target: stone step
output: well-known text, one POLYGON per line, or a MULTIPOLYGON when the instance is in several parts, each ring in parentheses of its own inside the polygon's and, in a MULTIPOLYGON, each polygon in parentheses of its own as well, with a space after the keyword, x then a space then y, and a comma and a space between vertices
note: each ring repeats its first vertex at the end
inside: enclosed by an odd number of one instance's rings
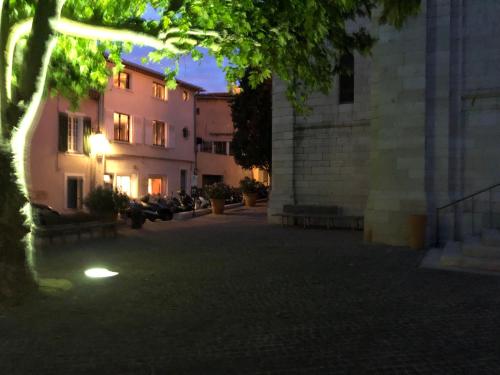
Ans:
POLYGON ((464 256, 462 259, 461 268, 477 270, 493 272, 500 272, 500 259, 489 258, 485 258, 469 257, 464 256))
POLYGON ((493 246, 485 245, 480 237, 470 237, 465 240, 462 244, 462 252, 463 256, 468 257, 490 259, 496 259, 500 260, 500 246, 493 246))
POLYGON ((456 241, 448 241, 443 249, 442 254, 440 260, 440 265, 447 267, 460 267, 462 262, 463 255, 461 249, 461 243, 456 241))
POLYGON ((488 246, 493 246, 500 247, 500 230, 496 229, 483 229, 481 235, 482 244, 488 246))
POLYGON ((484 271, 489 272, 500 272, 500 259, 492 258, 483 258, 472 256, 467 256, 463 254, 463 243, 453 241, 449 241, 442 251, 440 259, 440 266, 444 269, 460 269, 465 271, 478 272, 484 271))

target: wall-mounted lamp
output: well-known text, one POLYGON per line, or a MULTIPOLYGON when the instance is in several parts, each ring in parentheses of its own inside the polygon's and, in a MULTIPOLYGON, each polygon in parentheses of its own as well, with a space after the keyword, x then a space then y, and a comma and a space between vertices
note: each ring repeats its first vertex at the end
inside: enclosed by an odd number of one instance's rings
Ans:
POLYGON ((90 137, 90 141, 91 153, 96 156, 104 156, 110 152, 110 144, 107 138, 99 131, 98 132, 91 135, 90 137))

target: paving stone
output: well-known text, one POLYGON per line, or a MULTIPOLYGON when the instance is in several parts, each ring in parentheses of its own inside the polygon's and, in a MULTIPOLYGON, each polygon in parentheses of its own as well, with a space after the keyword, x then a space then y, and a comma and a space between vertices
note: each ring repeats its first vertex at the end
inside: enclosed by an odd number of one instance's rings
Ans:
POLYGON ((209 215, 188 221, 149 223, 140 231, 125 230, 116 240, 106 239, 63 245, 46 250, 37 257, 41 277, 68 279, 74 288, 58 295, 37 296, 0 315, 0 374, 421 374, 500 374, 500 293, 500 277, 418 269, 423 253, 403 248, 363 244, 361 232, 290 228, 266 224, 264 207, 237 210, 222 216, 209 215), (100 265, 120 273, 114 279, 87 280, 82 274, 86 268, 100 265))

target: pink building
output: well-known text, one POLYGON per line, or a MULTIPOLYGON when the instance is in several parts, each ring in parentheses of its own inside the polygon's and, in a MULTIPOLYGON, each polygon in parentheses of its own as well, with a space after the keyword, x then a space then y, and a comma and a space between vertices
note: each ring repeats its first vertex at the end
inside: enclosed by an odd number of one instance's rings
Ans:
POLYGON ((245 170, 235 163, 234 157, 232 155, 231 143, 234 130, 231 114, 230 102, 233 95, 226 93, 208 93, 196 95, 196 108, 196 129, 197 145, 196 166, 198 173, 198 185, 202 186, 216 182, 222 181, 231 186, 238 186, 240 180, 246 176, 252 177, 252 171, 245 170))
POLYGON ((124 71, 111 79, 103 95, 83 100, 78 111, 71 111, 68 102, 62 98, 48 99, 33 137, 30 158, 29 189, 32 201, 47 204, 62 212, 69 212, 82 209, 82 200, 95 185, 109 184, 135 198, 149 193, 167 195, 173 194, 182 189, 189 191, 195 165, 195 96, 202 88, 180 81, 175 90, 166 90, 163 75, 128 62, 124 71), (110 149, 105 157, 90 155, 89 134, 101 131, 110 142, 110 149))

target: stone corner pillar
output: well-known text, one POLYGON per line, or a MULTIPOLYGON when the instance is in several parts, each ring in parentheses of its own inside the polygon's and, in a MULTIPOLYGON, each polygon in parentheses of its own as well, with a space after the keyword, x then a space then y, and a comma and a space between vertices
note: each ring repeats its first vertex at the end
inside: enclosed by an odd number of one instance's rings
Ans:
POLYGON ((426 214, 427 206, 425 189, 426 125, 426 2, 423 1, 420 16, 408 20, 407 24, 400 30, 387 26, 382 26, 377 29, 379 39, 373 51, 371 94, 371 118, 370 190, 365 215, 365 239, 380 243, 407 246, 409 238, 409 216, 415 214, 426 214))
POLYGON ((272 181, 270 197, 268 209, 268 223, 280 223, 281 219, 272 215, 282 211, 284 205, 294 203, 294 128, 294 116, 292 107, 286 97, 286 85, 276 77, 273 77, 272 112, 272 181))

